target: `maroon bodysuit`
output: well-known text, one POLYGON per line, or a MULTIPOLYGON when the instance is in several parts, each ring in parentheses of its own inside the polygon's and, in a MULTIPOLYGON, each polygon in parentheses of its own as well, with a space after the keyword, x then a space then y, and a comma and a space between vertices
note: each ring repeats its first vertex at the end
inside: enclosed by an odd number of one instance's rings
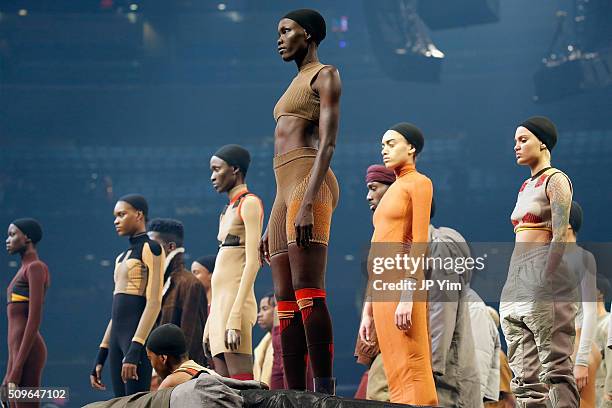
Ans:
MULTIPOLYGON (((3 384, 13 383, 20 387, 40 387, 42 371, 46 361, 47 351, 44 341, 39 332, 39 328, 42 320, 43 303, 46 290, 50 282, 50 277, 46 264, 39 260, 37 255, 34 253, 25 255, 22 259, 22 265, 9 285, 7 291, 8 339, 9 357, 7 369, 3 384)), ((15 406, 34 406, 38 404, 18 404, 15 406)))

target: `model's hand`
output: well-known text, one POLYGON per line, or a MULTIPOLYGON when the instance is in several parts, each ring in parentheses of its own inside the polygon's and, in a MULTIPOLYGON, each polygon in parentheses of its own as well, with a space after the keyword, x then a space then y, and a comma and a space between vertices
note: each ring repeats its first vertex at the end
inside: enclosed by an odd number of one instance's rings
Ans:
POLYGON ((203 339, 203 347, 205 355, 208 359, 212 359, 212 354, 210 348, 210 341, 208 335, 205 335, 203 339))
POLYGON ((97 364, 95 368, 95 376, 94 373, 90 374, 90 383, 92 388, 98 390, 106 390, 105 386, 102 382, 102 373, 103 365, 99 364, 97 364))
POLYGON ((375 328, 373 318, 369 315, 365 314, 362 318, 359 330, 359 336, 361 340, 369 346, 373 346, 375 343, 375 328))
POLYGON ((312 237, 314 220, 312 206, 302 202, 299 210, 296 216, 294 225, 296 230, 296 243, 298 247, 303 248, 309 248, 312 237))
POLYGON ((396 327, 400 330, 406 331, 411 328, 411 317, 413 302, 399 302, 395 312, 395 321, 396 327))
POLYGON ((123 363, 121 372, 121 376, 124 383, 127 383, 127 381, 132 380, 138 381, 137 369, 137 365, 136 364, 128 363, 123 363))
POLYGON ((268 235, 268 229, 267 227, 261 239, 259 249, 260 260, 260 264, 262 267, 265 261, 269 266, 270 264, 269 242, 268 235))
POLYGON ((241 339, 241 335, 240 330, 234 329, 228 329, 227 331, 226 329, 225 340, 225 346, 232 351, 237 351, 240 346, 241 339))
POLYGON ((588 376, 588 367, 583 366, 579 365, 575 365, 573 370, 575 378, 579 391, 581 391, 583 387, 587 385, 589 379, 588 376))

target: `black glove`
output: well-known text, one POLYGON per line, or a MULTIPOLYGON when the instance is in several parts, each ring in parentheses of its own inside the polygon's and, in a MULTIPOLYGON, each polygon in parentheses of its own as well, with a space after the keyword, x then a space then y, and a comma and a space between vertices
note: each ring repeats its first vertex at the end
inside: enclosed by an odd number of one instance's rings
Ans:
POLYGON ((96 358, 92 372, 92 375, 97 376, 96 370, 96 366, 99 365, 104 365, 109 353, 109 349, 107 348, 100 347, 96 358))

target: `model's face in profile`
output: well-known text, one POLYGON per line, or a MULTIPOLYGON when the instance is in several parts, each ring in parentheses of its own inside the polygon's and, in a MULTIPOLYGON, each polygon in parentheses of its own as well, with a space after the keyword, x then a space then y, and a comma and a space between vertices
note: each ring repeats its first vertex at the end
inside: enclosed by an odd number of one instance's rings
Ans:
MULTIPOLYGON (((207 290, 211 287, 211 281, 212 273, 210 273, 206 267, 197 262, 193 262, 191 266, 191 271, 207 290)), ((212 299, 208 299, 209 303, 212 299)))
POLYGON ((24 250, 27 244, 28 239, 24 233, 16 226, 14 224, 10 224, 8 229, 6 243, 6 248, 8 253, 12 255, 13 254, 18 253, 24 250))
POLYGON ((308 48, 307 35, 303 27, 291 19, 284 18, 279 21, 278 28, 278 38, 277 43, 278 47, 278 51, 282 58, 285 62, 294 60, 300 52, 308 48))
POLYGON ((162 378, 166 377, 170 374, 165 364, 165 356, 156 354, 152 352, 147 348, 146 350, 147 354, 152 366, 157 374, 162 378))
POLYGON ((517 164, 522 165, 528 165, 537 162, 543 151, 542 146, 544 146, 540 140, 532 133, 524 127, 520 126, 516 130, 514 140, 515 138, 515 144, 514 148, 517 164))
POLYGON ((371 211, 375 211, 380 201, 387 190, 389 186, 383 183, 374 181, 367 183, 368 193, 366 197, 371 211))
POLYGON ((382 149, 381 153, 385 166, 390 169, 395 169, 407 163, 415 152, 415 149, 406 140, 401 134, 393 130, 388 130, 383 136, 381 141, 382 149))
POLYGON ((272 330, 274 319, 274 305, 270 301, 271 299, 266 297, 261 299, 259 307, 259 312, 257 316, 257 322, 261 329, 268 331, 272 330))
POLYGON ((214 189, 219 193, 227 192, 233 188, 236 182, 236 169, 223 160, 215 156, 210 159, 211 181, 214 189))
POLYGON ((115 206, 114 211, 114 216, 115 218, 114 223, 118 236, 130 236, 134 234, 138 231, 140 225, 144 223, 144 215, 141 211, 137 210, 129 203, 122 201, 118 201, 115 206))

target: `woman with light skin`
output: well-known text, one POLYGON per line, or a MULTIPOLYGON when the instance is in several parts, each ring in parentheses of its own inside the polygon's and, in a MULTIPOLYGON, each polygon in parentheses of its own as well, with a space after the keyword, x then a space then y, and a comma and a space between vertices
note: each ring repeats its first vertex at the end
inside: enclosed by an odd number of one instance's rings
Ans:
POLYGON ((511 386, 519 404, 526 406, 543 406, 550 403, 554 407, 577 407, 580 399, 573 371, 572 353, 574 345, 576 305, 571 300, 558 298, 560 291, 568 280, 567 266, 563 260, 572 196, 572 185, 567 175, 551 166, 551 152, 557 141, 557 129, 547 117, 535 116, 526 120, 516 128, 514 150, 517 164, 528 167, 531 175, 520 187, 516 204, 511 216, 515 234, 515 246, 501 300, 500 311, 502 328, 507 342, 509 363, 515 376, 512 381, 511 386))
POLYGON ((254 282, 260 267, 260 263, 258 251, 263 223, 263 206, 260 199, 248 190, 245 180, 250 160, 249 152, 237 145, 227 145, 220 148, 210 159, 211 181, 216 192, 227 194, 229 202, 220 216, 218 239, 220 244, 211 281, 212 298, 210 312, 204 331, 204 347, 208 355, 213 358, 215 370, 221 375, 241 380, 253 380, 252 343, 252 329, 257 319, 257 304, 254 293, 254 282))
POLYGON ((333 375, 333 340, 331 320, 326 304, 325 275, 329 237, 332 213, 337 204, 339 192, 336 179, 330 168, 338 131, 341 85, 338 69, 319 62, 317 50, 326 33, 325 21, 318 12, 307 8, 288 13, 278 23, 278 51, 283 61, 296 63, 298 73, 273 109, 276 122, 274 150, 274 167, 277 191, 268 226, 262 240, 261 257, 271 265, 279 318, 286 380, 290 389, 306 390, 306 356, 308 356, 313 370, 315 391, 331 394, 335 394, 335 379, 333 375))

